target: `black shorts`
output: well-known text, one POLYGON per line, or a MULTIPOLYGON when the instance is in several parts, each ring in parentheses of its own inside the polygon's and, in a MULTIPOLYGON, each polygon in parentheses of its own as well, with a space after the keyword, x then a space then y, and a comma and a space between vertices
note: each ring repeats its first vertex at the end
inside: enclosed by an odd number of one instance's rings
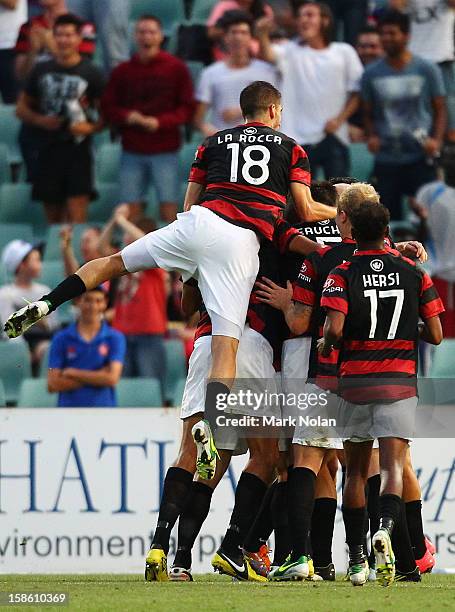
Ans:
POLYGON ((64 204, 68 198, 78 196, 87 196, 91 198, 94 196, 92 151, 90 142, 85 141, 81 143, 69 142, 52 143, 41 149, 38 156, 36 177, 33 183, 32 198, 50 204, 64 204))
POLYGON ((421 186, 436 179, 436 170, 435 166, 430 164, 424 159, 408 164, 387 164, 376 162, 374 169, 375 185, 383 203, 390 211, 392 220, 401 220, 402 216, 402 198, 405 196, 414 196, 421 186))

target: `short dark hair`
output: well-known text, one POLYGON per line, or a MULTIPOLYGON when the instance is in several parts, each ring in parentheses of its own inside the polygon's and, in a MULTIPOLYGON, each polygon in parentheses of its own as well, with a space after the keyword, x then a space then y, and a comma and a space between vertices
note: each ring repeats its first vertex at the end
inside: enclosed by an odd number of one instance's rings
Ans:
POLYGON ((455 187, 455 143, 447 142, 443 147, 441 153, 441 166, 444 172, 444 182, 450 187, 455 187))
POLYGON ((390 214, 388 209, 382 204, 369 201, 365 201, 361 205, 351 212, 350 217, 352 228, 353 238, 358 242, 366 242, 378 240, 386 236, 390 219, 390 214))
POLYGON ((249 27, 251 33, 253 29, 253 20, 249 14, 244 11, 238 10, 229 10, 224 13, 217 23, 218 27, 222 28, 225 33, 232 27, 238 25, 247 24, 249 27))
POLYGON ((333 13, 329 5, 323 2, 319 2, 318 0, 299 0, 294 2, 294 13, 297 18, 301 8, 307 5, 316 5, 319 9, 321 18, 326 19, 327 25, 321 29, 321 33, 325 43, 329 45, 333 38, 335 26, 335 22, 333 13))
POLYGON ((53 29, 54 31, 60 26, 73 25, 77 33, 81 34, 84 23, 77 15, 71 13, 67 13, 61 15, 57 17, 54 23, 53 29))
POLYGON ((397 10, 393 9, 389 9, 382 13, 378 22, 378 29, 381 30, 381 28, 387 25, 394 25, 398 27, 403 34, 409 34, 411 24, 409 15, 397 10))
POLYGON ((321 180, 323 181, 315 181, 311 183, 310 189, 312 197, 316 201, 321 203, 332 207, 336 207, 337 203, 337 193, 336 189, 333 184, 329 181, 321 180))
POLYGON ((378 28, 374 25, 366 25, 358 32, 357 36, 357 40, 361 37, 359 36, 373 34, 379 35, 379 33, 378 28))
POLYGON ((265 81, 254 81, 242 90, 240 97, 240 105, 244 118, 256 116, 259 111, 264 111, 272 104, 278 104, 281 100, 281 94, 279 90, 270 83, 265 81))
POLYGON ((158 24, 158 25, 162 30, 162 21, 156 16, 152 14, 142 14, 138 19, 136 23, 136 26, 139 22, 144 21, 153 21, 158 24))
POLYGON ((328 180, 332 185, 341 184, 347 184, 349 185, 354 184, 360 182, 359 179, 353 177, 347 176, 345 177, 333 177, 328 179, 328 180))

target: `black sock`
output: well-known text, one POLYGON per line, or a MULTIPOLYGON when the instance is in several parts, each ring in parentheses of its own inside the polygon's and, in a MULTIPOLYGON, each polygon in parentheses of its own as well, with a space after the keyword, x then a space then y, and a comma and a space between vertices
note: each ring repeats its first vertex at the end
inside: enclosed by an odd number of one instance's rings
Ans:
POLYGON ((229 527, 221 544, 221 548, 236 561, 237 559, 241 564, 241 553, 240 549, 243 545, 247 535, 262 503, 263 498, 267 490, 267 485, 258 477, 252 473, 242 472, 236 488, 234 508, 231 517, 229 527))
MULTIPOLYGON (((380 475, 376 474, 368 479, 368 489, 367 506, 369 523, 370 539, 376 533, 379 527, 379 502, 380 480, 380 475)), ((369 560, 371 565, 374 565, 374 552, 371 546, 371 549, 369 560)))
POLYGON ((281 566, 291 551, 292 545, 291 531, 289 526, 288 505, 288 482, 277 482, 272 501, 272 513, 273 527, 275 535, 275 541, 273 565, 277 566, 281 566))
POLYGON ((379 510, 380 522, 379 527, 388 530, 390 535, 392 535, 394 526, 398 521, 400 516, 402 500, 399 496, 392 494, 384 494, 379 497, 379 510))
POLYGON ((164 482, 157 525, 152 544, 152 548, 162 548, 167 555, 168 552, 170 534, 178 517, 183 510, 193 479, 193 474, 181 468, 175 467, 170 467, 167 472, 164 482))
POLYGON ((426 551, 425 535, 424 534, 422 516, 422 503, 421 499, 405 503, 406 516, 409 534, 416 559, 420 559, 425 555, 426 551))
POLYGON ((190 569, 192 560, 191 553, 194 543, 209 512, 213 489, 204 483, 198 482, 193 482, 184 509, 179 518, 178 537, 177 551, 173 565, 187 569, 190 569))
POLYGON ((345 527, 346 536, 346 540, 349 550, 350 564, 359 563, 363 561, 365 555, 364 546, 366 507, 354 508, 347 507, 343 505, 342 508, 343 519, 345 527))
POLYGON ((405 573, 412 572, 416 566, 414 554, 411 544, 406 518, 406 510, 403 502, 401 502, 400 514, 392 533, 392 546, 396 559, 396 566, 398 571, 405 573))
POLYGON ((318 498, 315 501, 312 517, 311 528, 311 536, 312 554, 313 562, 315 567, 325 567, 332 562, 332 544, 335 518, 337 506, 337 501, 332 498, 318 498))
POLYGON ((264 496, 261 506, 252 526, 247 535, 244 542, 244 547, 246 551, 253 552, 258 552, 262 545, 266 544, 273 530, 272 513, 271 508, 274 492, 278 483, 274 482, 267 490, 264 496))
POLYGON ((229 395, 230 391, 229 387, 222 383, 217 381, 211 381, 207 383, 205 403, 205 415, 214 414, 216 409, 217 403, 217 399, 218 395, 229 395))
POLYGON ((316 475, 312 470, 300 467, 294 467, 290 474, 288 482, 288 500, 289 524, 293 542, 292 551, 292 560, 295 561, 302 555, 309 556, 309 534, 314 503, 316 475))
POLYGON ((52 311, 65 302, 73 299, 81 295, 86 292, 86 286, 82 280, 76 273, 68 277, 63 281, 53 290, 49 294, 42 297, 41 299, 48 302, 50 310, 52 311))

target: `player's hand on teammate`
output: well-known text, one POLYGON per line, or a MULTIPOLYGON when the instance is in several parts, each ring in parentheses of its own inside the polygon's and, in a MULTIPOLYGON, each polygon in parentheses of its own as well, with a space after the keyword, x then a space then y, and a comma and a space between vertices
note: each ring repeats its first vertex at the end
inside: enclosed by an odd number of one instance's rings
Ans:
POLYGON ((319 338, 317 341, 317 349, 319 354, 323 357, 329 357, 333 349, 333 345, 326 345, 325 342, 324 338, 319 338))
POLYGON ((286 288, 281 287, 266 277, 262 277, 262 281, 257 281, 255 286, 259 289, 255 292, 260 301, 280 310, 285 311, 289 306, 291 302, 293 292, 292 285, 288 280, 286 288))
POLYGON ((441 143, 437 140, 433 138, 429 137, 423 142, 423 148, 428 157, 434 158, 439 156, 441 147, 441 143))
POLYGON ((407 241, 401 244, 401 253, 407 257, 419 259, 420 263, 424 263, 428 260, 428 256, 426 251, 424 247, 420 242, 416 241, 407 241))

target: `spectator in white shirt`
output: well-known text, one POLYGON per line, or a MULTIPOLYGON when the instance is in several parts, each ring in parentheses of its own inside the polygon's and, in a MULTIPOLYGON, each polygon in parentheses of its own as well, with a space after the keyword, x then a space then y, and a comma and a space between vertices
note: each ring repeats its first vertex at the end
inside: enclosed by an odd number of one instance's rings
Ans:
POLYGON ((16 100, 18 91, 18 84, 15 75, 14 64, 15 66, 15 46, 20 27, 27 19, 27 0, 0 0, 0 96, 4 104, 14 104, 16 100))
POLYGON ((303 3, 297 10, 296 22, 298 39, 279 45, 271 45, 270 35, 273 25, 269 19, 263 18, 257 24, 257 33, 261 46, 261 55, 264 59, 277 65, 282 77, 283 110, 282 130, 304 147, 308 155, 313 173, 319 166, 323 169, 326 177, 347 175, 349 171, 348 134, 347 121, 358 108, 360 80, 363 70, 361 63, 353 47, 345 43, 330 42, 333 28, 333 16, 327 5, 313 1, 303 3))
POLYGON ((200 79, 196 92, 197 108, 194 119, 195 126, 207 137, 218 131, 230 128, 242 122, 242 115, 239 103, 240 92, 252 82, 258 80, 268 81, 275 85, 277 80, 276 69, 266 62, 252 58, 250 52, 252 38, 252 20, 247 14, 240 11, 233 11, 223 20, 224 36, 224 42, 227 54, 225 59, 214 63, 203 70, 200 79), (210 111, 210 120, 205 118, 210 111))

